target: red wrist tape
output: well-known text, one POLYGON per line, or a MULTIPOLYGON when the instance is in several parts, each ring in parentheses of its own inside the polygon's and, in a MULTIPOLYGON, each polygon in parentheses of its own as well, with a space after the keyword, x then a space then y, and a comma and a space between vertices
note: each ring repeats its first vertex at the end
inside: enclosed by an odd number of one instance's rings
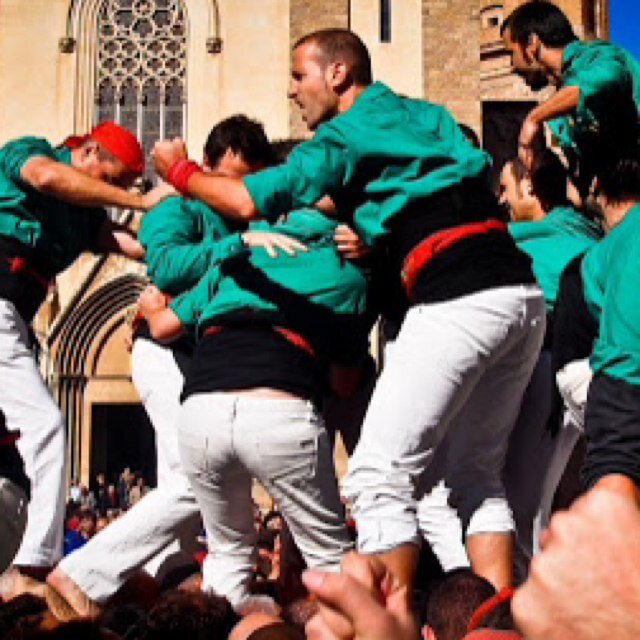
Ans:
POLYGON ((196 163, 187 159, 182 159, 173 164, 167 174, 167 181, 178 191, 184 196, 188 196, 188 182, 191 176, 195 173, 202 172, 201 167, 196 163))

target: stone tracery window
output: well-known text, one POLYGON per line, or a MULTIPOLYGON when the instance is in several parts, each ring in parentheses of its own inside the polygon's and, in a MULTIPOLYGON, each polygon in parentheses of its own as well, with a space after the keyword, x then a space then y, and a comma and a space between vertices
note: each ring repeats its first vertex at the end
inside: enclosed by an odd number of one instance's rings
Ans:
POLYGON ((112 119, 137 134, 147 155, 156 139, 185 136, 186 114, 186 24, 185 13, 180 0, 106 0, 98 12, 98 32, 95 121, 112 119))

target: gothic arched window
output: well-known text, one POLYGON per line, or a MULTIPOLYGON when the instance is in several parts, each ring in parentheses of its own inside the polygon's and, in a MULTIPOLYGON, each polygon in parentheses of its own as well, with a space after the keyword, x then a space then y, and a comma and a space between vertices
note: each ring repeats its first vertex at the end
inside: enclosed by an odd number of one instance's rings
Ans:
POLYGON ((142 142, 144 150, 147 156, 155 140, 177 136, 185 137, 186 123, 186 26, 185 13, 180 0, 105 0, 98 13, 98 31, 95 121, 114 120, 134 132, 142 142))

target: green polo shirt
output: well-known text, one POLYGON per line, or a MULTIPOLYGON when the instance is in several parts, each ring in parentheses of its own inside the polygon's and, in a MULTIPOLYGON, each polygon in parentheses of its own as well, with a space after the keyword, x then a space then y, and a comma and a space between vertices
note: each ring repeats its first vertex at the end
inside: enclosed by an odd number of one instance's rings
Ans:
POLYGON ((206 272, 210 266, 239 251, 244 247, 239 233, 231 233, 223 218, 201 202, 172 196, 162 202, 143 217, 138 238, 145 249, 148 274, 152 281, 164 292, 172 296, 177 295, 193 287, 206 272))
POLYGON ((577 256, 594 246, 602 236, 601 229, 570 206, 553 208, 542 220, 530 222, 517 222, 509 224, 509 231, 520 249, 531 256, 534 274, 543 292, 548 312, 553 312, 558 293, 561 275, 567 265, 577 256))
POLYGON ((194 288, 173 300, 170 307, 187 328, 213 324, 216 320, 245 310, 258 319, 284 323, 286 327, 298 330, 304 335, 330 329, 336 318, 356 320, 364 316, 367 299, 367 282, 361 271, 349 261, 342 260, 336 250, 333 235, 337 223, 312 210, 303 210, 290 213, 285 220, 272 226, 265 222, 253 223, 251 229, 283 233, 304 243, 309 249, 291 256, 281 251, 272 259, 263 248, 249 249, 212 267, 194 288))
POLYGON ((244 182, 260 215, 274 220, 279 214, 299 208, 312 206, 325 195, 331 196, 343 216, 353 217, 356 230, 367 245, 373 245, 388 234, 390 222, 411 204, 449 187, 460 184, 464 179, 486 175, 491 160, 485 153, 472 147, 446 109, 428 102, 399 97, 383 84, 375 83, 364 91, 349 110, 319 127, 313 139, 298 146, 290 155, 285 164, 245 177, 244 182))
POLYGON ((99 209, 90 209, 74 206, 36 190, 22 180, 20 174, 22 168, 31 158, 44 157, 70 166, 72 153, 68 148, 55 149, 44 138, 26 137, 10 142, 0 149, 0 234, 24 245, 31 253, 38 269, 44 277, 51 277, 68 267, 83 251, 95 250, 99 232, 106 218, 106 213, 99 209))
POLYGON ((609 42, 601 41, 584 42, 576 41, 565 47, 563 58, 563 87, 574 86, 580 88, 580 100, 575 113, 551 121, 549 125, 560 146, 567 152, 580 156, 588 152, 591 146, 597 147, 604 143, 614 150, 618 144, 625 145, 638 136, 638 112, 640 108, 640 66, 635 58, 624 49, 609 42), (606 139, 598 141, 600 136, 606 139))
POLYGON ((599 333, 590 361, 592 370, 640 387, 640 205, 636 205, 628 212, 623 220, 597 245, 586 254, 582 266, 585 299, 589 308, 599 322, 599 333))

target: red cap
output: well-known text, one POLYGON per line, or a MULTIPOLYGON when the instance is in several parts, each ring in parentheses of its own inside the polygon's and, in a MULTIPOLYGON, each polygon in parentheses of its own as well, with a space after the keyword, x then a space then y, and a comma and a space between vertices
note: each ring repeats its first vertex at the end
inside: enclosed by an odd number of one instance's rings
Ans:
POLYGON ((120 161, 133 173, 137 175, 143 175, 145 164, 143 151, 140 144, 135 136, 126 129, 110 121, 106 121, 99 124, 92 129, 88 137, 98 143, 120 161))

